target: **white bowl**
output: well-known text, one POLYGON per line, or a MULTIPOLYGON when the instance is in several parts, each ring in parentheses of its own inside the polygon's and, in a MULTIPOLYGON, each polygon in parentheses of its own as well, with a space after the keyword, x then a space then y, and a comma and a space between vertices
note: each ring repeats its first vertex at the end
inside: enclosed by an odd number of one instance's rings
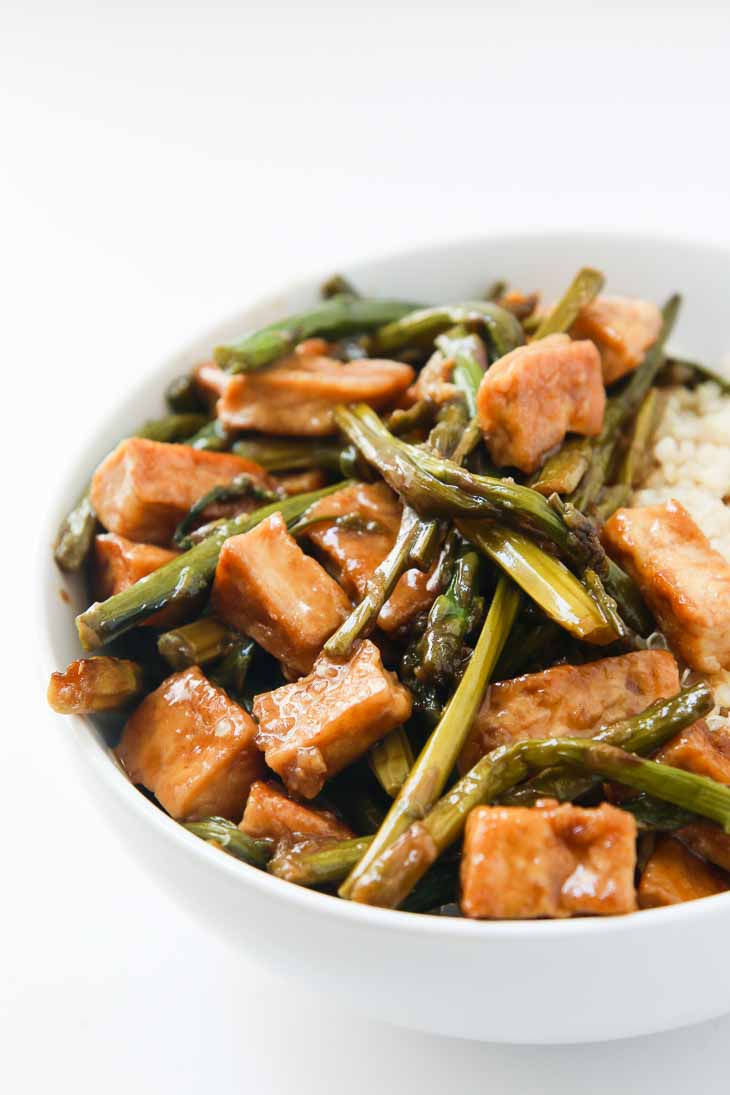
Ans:
MULTIPOLYGON (((238 862, 194 837, 161 812, 126 780, 92 722, 79 717, 66 721, 66 730, 77 746, 78 770, 141 862, 211 928, 268 965, 372 1016, 417 1029, 480 1040, 533 1043, 564 1043, 611 1039, 669 1029, 730 1011, 730 894, 625 917, 547 922, 481 922, 400 913, 356 905, 286 883, 238 862)), ((479 294, 490 281, 503 276, 518 286, 557 295, 580 265, 591 264, 605 270, 612 289, 661 301, 677 289, 686 296, 675 344, 711 364, 730 350, 726 325, 730 251, 688 242, 588 233, 511 236, 457 243, 364 263, 345 271, 364 292, 428 301, 465 299, 479 294)), ((155 369, 71 459, 66 488, 55 501, 47 541, 113 438, 122 436, 161 407, 165 382, 187 369, 220 341, 307 306, 316 299, 319 276, 289 288, 204 333, 198 341, 155 369)), ((85 605, 79 583, 67 582, 73 605, 65 606, 57 595, 62 580, 49 555, 43 564, 49 672, 80 656, 72 614, 85 605)))

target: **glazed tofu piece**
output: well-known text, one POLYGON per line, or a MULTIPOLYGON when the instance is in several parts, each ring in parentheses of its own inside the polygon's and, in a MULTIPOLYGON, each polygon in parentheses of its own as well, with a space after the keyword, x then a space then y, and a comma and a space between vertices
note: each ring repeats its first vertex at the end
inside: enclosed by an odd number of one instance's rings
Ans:
POLYGON ((695 823, 678 831, 675 835, 691 852, 730 873, 730 836, 718 827, 709 824, 695 823))
POLYGON ((604 542, 609 553, 634 578, 673 650, 692 668, 709 673, 730 667, 730 563, 712 547, 706 537, 679 502, 671 500, 663 505, 620 509, 607 521, 603 531, 604 542))
POLYGON ((412 704, 410 694, 400 683, 396 675, 384 669, 378 648, 365 639, 347 662, 333 661, 323 655, 318 659, 311 674, 296 682, 256 697, 253 709, 259 724, 256 742, 265 753, 267 763, 283 780, 288 790, 307 798, 316 796, 326 781, 363 754, 376 741, 409 718, 412 704))
POLYGON ((249 532, 228 539, 221 548, 211 596, 212 609, 223 620, 253 639, 280 661, 287 677, 297 677, 310 671, 323 645, 349 614, 350 602, 343 591, 318 562, 305 554, 291 535, 281 514, 276 512, 249 532))
POLYGON ((412 382, 415 374, 410 366, 395 361, 368 359, 344 363, 311 350, 305 342, 291 355, 266 370, 231 377, 217 406, 217 413, 224 427, 232 429, 252 429, 279 435, 325 436, 336 432, 333 411, 337 404, 363 401, 378 409, 396 403, 412 382))
POLYGON ((636 823, 632 816, 606 803, 590 810, 545 799, 545 804, 534 808, 485 806, 472 810, 467 820, 461 867, 461 909, 467 917, 496 919, 561 918, 576 915, 614 915, 632 912, 636 907, 634 876, 636 857, 636 823))
POLYGON ((459 761, 460 770, 467 771, 482 756, 498 746, 523 740, 563 737, 589 737, 602 727, 637 714, 659 699, 673 696, 681 689, 676 661, 668 651, 653 650, 606 658, 578 666, 562 665, 491 685, 483 702, 459 761))
POLYGON ((661 762, 714 780, 730 787, 730 730, 722 729, 710 730, 705 720, 700 720, 678 734, 659 750, 655 759, 661 762))
POLYGON ((321 489, 327 484, 328 480, 327 472, 318 468, 308 470, 272 474, 271 478, 278 488, 288 497, 321 489))
POLYGON ((256 727, 251 717, 221 689, 213 685, 196 666, 168 677, 157 690, 147 696, 126 724, 117 754, 132 782, 142 785, 152 792, 167 812, 176 819, 199 819, 213 814, 239 823, 251 784, 262 776, 265 770, 261 755, 255 744, 256 727))
POLYGON ((273 784, 257 780, 251 787, 240 829, 253 838, 270 838, 277 841, 308 837, 346 839, 354 835, 351 829, 329 811, 317 810, 294 801, 273 784))
MULTIPOLYGON (((384 482, 372 484, 357 483, 320 500, 309 512, 309 517, 331 515, 333 521, 314 524, 308 532, 308 537, 327 567, 354 602, 359 602, 365 594, 369 580, 395 543, 400 526, 402 507, 397 498, 384 482), (344 517, 357 519, 357 525, 338 525, 335 519, 344 517)), ((412 568, 403 574, 379 615, 378 624, 383 631, 392 634, 408 624, 431 605, 435 596, 432 586, 432 573, 412 568)))
POLYGON ((605 395, 599 354, 593 343, 588 341, 572 341, 566 334, 555 334, 514 350, 495 362, 485 374, 477 393, 477 408, 479 423, 492 458, 497 465, 515 467, 526 473, 537 471, 547 453, 563 441, 568 431, 595 437, 601 430, 605 407, 605 395))
MULTIPOLYGON (((177 557, 178 552, 150 544, 136 543, 112 532, 96 536, 94 546, 92 581, 95 597, 100 601, 122 591, 177 557)), ((173 623, 180 617, 178 613, 164 610, 145 620, 143 626, 163 627, 173 623)))
POLYGON ((656 304, 639 299, 610 296, 600 296, 581 310, 571 332, 574 338, 591 340, 598 348, 601 358, 604 382, 608 385, 635 369, 644 359, 647 350, 657 341, 662 325, 662 315, 656 304))
MULTIPOLYGON (((258 464, 233 454, 200 451, 185 445, 161 443, 140 438, 131 438, 122 442, 100 465, 92 478, 91 499, 99 519, 108 531, 138 542, 164 546, 169 544, 176 526, 195 502, 214 487, 228 482, 240 474, 248 474, 263 487, 272 486, 265 472, 258 464)), ((259 503, 252 501, 251 509, 259 503)))
POLYGON ((638 902, 641 909, 667 906, 721 893, 730 889, 730 878, 689 851, 680 841, 668 836, 658 837, 656 847, 645 866, 638 888, 638 902))
POLYGON ((451 381, 454 364, 453 360, 445 357, 439 353, 435 353, 429 360, 419 373, 416 382, 408 389, 408 396, 414 403, 421 400, 438 405, 448 402, 458 394, 458 389, 451 381))

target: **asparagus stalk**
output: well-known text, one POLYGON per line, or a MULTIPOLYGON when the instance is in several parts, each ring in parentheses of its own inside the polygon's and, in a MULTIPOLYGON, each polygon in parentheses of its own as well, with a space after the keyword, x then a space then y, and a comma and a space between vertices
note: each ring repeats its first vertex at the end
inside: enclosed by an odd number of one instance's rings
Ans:
MULTIPOLYGON (((89 484, 79 500, 60 526, 54 546, 54 557, 58 567, 67 572, 76 572, 81 568, 90 551, 97 525, 97 519, 92 505, 89 484)), ((157 420, 151 420, 143 424, 134 436, 164 442, 173 442, 192 435, 206 422, 207 415, 186 413, 169 415, 157 420)))
MULTIPOLYGON (((614 724, 594 735, 594 740, 602 741, 640 755, 647 755, 657 750, 669 739, 707 714, 713 707, 713 693, 703 680, 670 698, 658 700, 637 716, 614 724)), ((563 768, 551 768, 540 773, 502 797, 501 801, 506 804, 517 805, 533 804, 538 798, 553 797, 563 801, 580 798, 599 788, 601 780, 595 777, 563 768)))
POLYGON ((413 345, 431 345, 438 335, 453 327, 465 327, 483 332, 494 357, 500 357, 523 343, 524 337, 520 323, 510 312, 489 301, 473 301, 454 305, 420 309, 401 316, 381 327, 371 335, 371 351, 374 355, 395 353, 413 345))
POLYGON ((216 660, 224 655, 230 647, 234 638, 233 632, 213 616, 204 616, 185 625, 161 634, 157 643, 159 653, 173 669, 180 670, 193 665, 203 665, 216 660))
POLYGON ((190 374, 175 377, 168 385, 165 391, 165 400, 171 412, 179 413, 192 412, 203 412, 205 408, 193 376, 190 374))
POLYGON ((324 300, 329 300, 338 296, 345 295, 356 299, 360 295, 347 278, 342 275, 336 273, 329 277, 320 287, 320 294, 324 300))
POLYGON ((464 640, 472 624, 475 593, 479 574, 479 556, 467 547, 461 550, 456 560, 448 587, 433 603, 424 632, 417 645, 416 676, 421 681, 432 681, 440 685, 450 680, 459 666, 464 640))
MULTIPOLYGON (((407 503, 403 509, 398 535, 392 549, 375 570, 366 587, 365 595, 350 615, 325 644, 324 650, 331 657, 347 657, 356 642, 374 630, 381 609, 390 596, 403 573, 412 565, 424 570, 431 564, 440 539, 441 527, 438 521, 423 520, 407 503)), ((447 407, 429 436, 429 445, 439 452, 450 452, 456 445, 463 426, 463 413, 459 407, 447 407)))
POLYGON ((607 401, 601 433, 595 438, 589 439, 590 463, 587 471, 577 489, 571 494, 570 499, 579 510, 585 510, 596 501, 611 469, 623 427, 641 405, 665 360, 665 345, 674 326, 682 298, 675 295, 664 306, 662 327, 657 340, 647 353, 643 362, 634 372, 619 392, 607 401))
POLYGON ((186 443, 198 450, 214 452, 226 451, 230 447, 231 438, 222 425, 219 419, 215 418, 201 427, 186 443))
POLYGON ((215 358, 218 364, 232 373, 246 372, 263 368, 292 351, 298 342, 316 336, 332 339, 377 328, 408 315, 417 305, 399 301, 358 298, 347 293, 337 295, 307 312, 291 316, 261 329, 231 344, 218 347, 215 351, 215 358))
POLYGON ((701 820, 693 813, 652 797, 646 794, 641 794, 637 798, 619 803, 620 808, 632 814, 640 831, 659 832, 676 831, 701 820))
POLYGON ((402 436, 432 426, 436 410, 435 405, 425 400, 419 400, 410 407, 403 409, 397 408, 388 415, 386 421, 387 427, 395 436, 402 436))
POLYGON ((187 822, 182 826, 190 832, 209 843, 216 845, 235 857, 254 867, 264 868, 271 857, 274 842, 268 839, 251 839, 229 820, 218 817, 209 817, 198 821, 187 822))
POLYGON ((579 271, 563 296, 546 317, 542 320, 534 334, 534 339, 540 339, 556 333, 566 332, 572 327, 582 308, 588 304, 600 293, 605 281, 603 274, 586 266, 579 271))
POLYGON ((629 443, 616 478, 617 484, 632 488, 638 486, 643 474, 647 459, 647 450, 657 426, 661 404, 658 389, 652 386, 647 393, 637 412, 629 443))
POLYGON ((87 714, 119 709, 124 707, 142 694, 144 687, 144 672, 142 666, 133 661, 109 656, 102 656, 73 661, 64 672, 54 672, 51 676, 47 693, 48 704, 57 712, 63 714, 87 714))
POLYGON ((395 798, 406 779, 414 761, 413 752, 404 727, 397 727, 371 748, 369 755, 370 766, 382 788, 390 798, 395 798))
MULTIPOLYGON (((688 690, 637 717, 598 731, 597 740, 554 739, 550 741, 523 741, 500 747, 487 754, 443 796, 422 820, 417 820, 378 856, 369 855, 371 869, 353 897, 365 903, 393 907, 399 905, 438 857, 461 836, 468 815, 474 807, 499 799, 529 775, 531 768, 564 769, 565 764, 586 770, 589 777, 599 776, 617 780, 698 813, 704 813, 700 807, 715 809, 718 803, 717 796, 709 795, 706 786, 698 796, 681 779, 679 795, 676 782, 669 776, 670 793, 653 770, 640 776, 632 775, 644 765, 653 765, 662 776, 680 770, 642 760, 623 749, 645 747, 647 741, 665 740, 687 724, 688 710, 693 712, 706 701, 706 685, 704 695, 688 690), (605 767, 599 767, 602 756, 605 767)), ((723 788, 727 797, 727 817, 730 823, 730 789, 723 788)), ((709 780, 702 780, 714 787, 720 787, 709 780)))
POLYGON ((372 842, 373 836, 366 836, 337 841, 329 841, 305 840, 292 845, 282 842, 267 866, 268 871, 278 877, 305 886, 317 886, 341 881, 364 854, 372 842))
POLYGON ((313 441, 296 438, 266 438, 237 440, 232 446, 232 452, 255 462, 267 470, 272 472, 315 468, 322 468, 332 471, 339 471, 342 446, 324 441, 313 441))
POLYGON ((452 383, 462 392, 469 416, 469 421, 452 456, 452 460, 457 464, 461 464, 481 440, 481 431, 477 417, 476 399, 480 384, 487 366, 487 357, 483 342, 477 335, 471 334, 462 327, 457 327, 436 339, 437 346, 444 356, 453 359, 452 383))
POLYGON ((340 896, 356 899, 361 888, 368 888, 371 866, 385 850, 406 830, 413 819, 423 817, 442 791, 460 752, 482 699, 493 669, 501 653, 517 612, 520 596, 516 588, 505 576, 499 580, 490 609, 468 666, 441 719, 421 752, 372 843, 340 889, 340 896))
POLYGON ((530 484, 532 488, 548 498, 551 494, 568 495, 575 491, 583 477, 590 463, 590 448, 589 439, 580 437, 567 440, 533 477, 530 484))
POLYGON ((210 673, 211 680, 224 689, 237 701, 242 701, 249 668, 257 645, 252 639, 242 636, 236 636, 233 641, 230 648, 220 661, 210 673))
POLYGON ((115 638, 141 623, 151 615, 172 603, 180 605, 192 604, 199 595, 207 590, 213 578, 221 547, 228 537, 249 531, 272 514, 279 511, 288 523, 292 523, 313 504, 322 498, 350 484, 345 481, 312 492, 294 496, 264 506, 248 515, 240 515, 217 526, 205 540, 132 586, 100 603, 93 604, 75 620, 84 649, 93 649, 115 638))
POLYGON ((556 623, 579 639, 596 644, 610 643, 620 636, 619 623, 614 619, 609 619, 572 573, 559 561, 521 534, 508 529, 473 520, 457 520, 457 528, 480 550, 500 566, 543 610, 556 623))
POLYGON ((227 483, 217 485, 197 499, 177 526, 173 535, 173 542, 177 547, 186 548, 191 546, 188 540, 188 533, 197 520, 210 505, 239 499, 252 498, 262 502, 276 502, 283 496, 277 491, 272 491, 262 487, 249 473, 242 473, 227 483))

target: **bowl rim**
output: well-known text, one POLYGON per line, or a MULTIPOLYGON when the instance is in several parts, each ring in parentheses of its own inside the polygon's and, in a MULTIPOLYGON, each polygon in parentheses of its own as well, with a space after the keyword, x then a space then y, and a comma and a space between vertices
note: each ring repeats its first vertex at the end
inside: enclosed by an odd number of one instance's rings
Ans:
MULTIPOLYGON (((288 903, 292 908, 348 923, 441 939, 458 940, 559 939, 633 932, 653 932, 660 924, 668 928, 684 921, 726 915, 730 908, 730 892, 679 904, 613 917, 580 917, 550 920, 471 920, 467 918, 410 913, 341 900, 328 894, 287 882, 234 858, 196 837, 137 790, 120 768, 110 750, 102 748, 90 730, 91 720, 82 715, 56 716, 73 729, 74 742, 97 779, 144 824, 150 824, 166 842, 176 843, 183 853, 187 852, 205 869, 225 873, 233 884, 257 888, 263 898, 288 903)), ((730 246, 715 240, 703 240, 689 235, 586 228, 531 229, 524 227, 466 237, 438 239, 425 245, 364 254, 346 265, 354 279, 360 269, 393 261, 420 263, 434 253, 534 239, 544 245, 584 239, 611 245, 633 244, 658 249, 678 247, 723 255, 730 261, 730 246)), ((331 271, 317 272, 303 276, 259 297, 210 325, 160 357, 155 366, 141 372, 129 395, 140 397, 175 358, 193 351, 198 344, 215 341, 221 328, 230 327, 247 315, 272 307, 284 296, 311 292, 331 271)), ((44 672, 46 676, 57 667, 48 619, 60 609, 57 588, 50 588, 48 574, 59 576, 48 553, 57 529, 57 515, 53 512, 44 520, 36 551, 44 672)), ((118 415, 113 408, 74 448, 76 458, 61 479, 61 494, 72 494, 70 482, 88 451, 103 434, 115 436, 114 425, 118 415)))

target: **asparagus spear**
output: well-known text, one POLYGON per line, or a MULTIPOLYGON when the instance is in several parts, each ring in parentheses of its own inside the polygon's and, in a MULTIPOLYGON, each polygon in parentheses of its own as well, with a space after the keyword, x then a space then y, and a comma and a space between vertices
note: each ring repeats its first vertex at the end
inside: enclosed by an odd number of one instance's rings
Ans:
POLYGON ((318 500, 350 484, 344 481, 313 492, 294 496, 264 506, 249 515, 240 515, 217 526, 205 540, 132 586, 100 603, 95 603, 77 617, 76 624, 84 649, 93 649, 115 638, 141 623, 151 615, 170 604, 190 604, 208 588, 214 575, 220 550, 225 540, 232 536, 249 531, 273 513, 280 512, 287 523, 291 523, 318 500))
POLYGON ((454 363, 452 382, 463 394, 469 417, 469 421, 452 456, 452 460, 457 464, 461 464, 481 440, 481 429, 477 418, 476 401, 477 393, 487 365, 487 357, 483 342, 477 335, 469 333, 464 327, 457 327, 437 338, 436 344, 445 357, 453 359, 454 363))
MULTIPOLYGON (((380 563, 367 583, 365 595, 350 615, 325 644, 324 650, 331 657, 347 657, 356 642, 372 631, 383 606, 390 596, 403 573, 412 565, 425 570, 431 563, 440 539, 441 529, 438 521, 423 520, 407 503, 403 509, 399 531, 394 545, 384 560, 380 563)), ((457 445, 463 424, 463 410, 454 406, 445 409, 429 436, 429 445, 439 452, 449 452, 457 445)))
POLYGON ((662 327, 657 340, 647 353, 643 362, 631 375, 619 392, 607 401, 601 433, 595 438, 589 439, 590 461, 588 469, 577 489, 570 495, 570 499, 579 510, 585 511, 596 500, 609 474, 623 427, 641 405, 665 360, 665 345, 674 326, 682 298, 675 295, 664 305, 662 327))
POLYGON ((520 596, 515 586, 503 576, 499 581, 490 609, 468 666, 441 719, 421 752, 372 843, 340 889, 340 896, 355 898, 361 887, 367 887, 371 865, 408 826, 413 819, 424 816, 443 789, 463 745, 481 701, 492 671, 501 653, 517 612, 520 596))
POLYGON ((297 438, 265 438, 238 440, 232 446, 232 452, 257 463, 267 470, 273 472, 314 468, 318 467, 333 471, 339 471, 342 446, 322 440, 313 441, 297 438))
POLYGON ((195 383, 195 379, 191 374, 175 377, 168 385, 165 391, 165 400, 171 412, 201 412, 205 410, 205 406, 195 383))
POLYGON ((201 427, 186 443, 198 450, 214 452, 226 451, 230 447, 231 438, 222 425, 219 419, 215 418, 201 427))
POLYGON ((52 672, 47 693, 48 704, 57 712, 63 714, 86 714, 122 708, 142 694, 144 687, 144 672, 142 666, 133 661, 109 656, 101 656, 73 661, 64 672, 52 672))
POLYGON ((416 675, 419 680, 426 680, 441 684, 450 681, 459 667, 464 639, 472 625, 474 601, 479 572, 479 556, 468 547, 463 547, 458 555, 448 587, 433 603, 424 632, 417 645, 416 675))
POLYGON ((657 426, 661 404, 658 390, 652 386, 647 393, 637 412, 630 439, 616 478, 617 484, 632 488, 639 485, 647 459, 647 450, 657 426))
POLYGON ((277 877, 305 886, 317 886, 342 880, 367 850, 373 839, 372 835, 337 841, 305 840, 292 845, 282 842, 267 866, 268 871, 277 877))
POLYGON ((242 473, 227 483, 217 485, 197 499, 177 526, 173 535, 173 542, 177 547, 186 548, 191 546, 188 540, 188 533, 195 522, 211 504, 246 498, 253 498, 262 502, 275 502, 283 496, 278 492, 261 487, 249 473, 242 473))
POLYGON ((204 616, 185 625, 161 634, 157 643, 159 653, 173 669, 180 670, 193 665, 203 665, 216 660, 224 655, 230 647, 234 637, 233 632, 213 616, 204 616))
POLYGON ((542 320, 534 334, 534 339, 540 339, 552 334, 566 332, 571 328, 582 308, 589 303, 600 293, 605 281, 603 274, 586 266, 579 271, 564 295, 546 317, 542 320))
POLYGON ((229 649, 220 661, 209 674, 212 681, 224 689, 237 701, 243 701, 245 685, 252 658, 256 648, 256 644, 252 639, 239 635, 234 638, 229 649))
POLYGON ((590 463, 590 445, 588 439, 582 437, 569 439, 560 448, 535 474, 530 482, 532 488, 547 497, 553 494, 567 495, 576 490, 590 463))
POLYGON ((356 299, 360 295, 347 278, 339 274, 333 274, 320 286, 320 293, 323 299, 328 300, 341 295, 345 295, 356 299))
POLYGON ((404 727, 397 727, 371 748, 369 755, 369 763, 379 783, 390 798, 395 798, 406 779, 414 761, 412 749, 404 727))
MULTIPOLYGON (((89 484, 79 500, 60 526, 54 546, 54 558, 59 567, 66 572, 76 572, 81 568, 91 548, 97 524, 96 516, 91 501, 89 484)), ((134 436, 165 442, 176 441, 189 436, 201 427, 207 416, 198 414, 172 414, 162 418, 144 423, 134 436)))
POLYGON ((232 373, 252 371, 265 367, 293 350, 298 342, 314 336, 320 336, 331 339, 380 327, 409 314, 417 305, 399 301, 358 298, 348 293, 335 296, 307 312, 291 316, 261 329, 231 344, 218 347, 215 351, 215 358, 218 364, 232 373))
POLYGON ((420 309, 398 317, 375 331, 370 339, 372 355, 394 353, 413 345, 428 345, 433 343, 436 337, 450 328, 459 326, 483 332, 494 357, 500 357, 523 343, 524 337, 520 323, 510 312, 489 301, 473 301, 454 305, 420 309))
POLYGON ((578 580, 561 562, 548 554, 522 534, 481 521, 457 520, 457 526, 462 533, 495 562, 538 604, 549 617, 570 633, 587 642, 605 644, 613 641, 620 636, 621 631, 615 619, 608 619, 578 580))
POLYGON ((636 798, 620 803, 620 808, 632 814, 636 820, 638 828, 643 831, 674 831, 696 823, 701 820, 695 814, 645 794, 641 794, 636 798))
MULTIPOLYGON (((614 724, 594 735, 595 740, 603 741, 640 755, 647 755, 658 749, 669 739, 707 714, 713 707, 713 695, 707 684, 703 681, 685 689, 671 698, 658 700, 637 716, 614 724)), ((562 801, 580 798, 598 789, 601 781, 595 777, 562 768, 545 770, 501 798, 503 803, 518 805, 531 804, 539 798, 554 797, 562 801)))
POLYGON ((205 841, 216 845, 235 857, 252 866, 264 868, 271 857, 274 842, 268 839, 253 839, 245 834, 231 821, 218 817, 209 817, 198 821, 186 822, 183 827, 205 841))
POLYGON ((721 786, 701 777, 692 777, 702 781, 699 792, 693 781, 688 788, 685 780, 676 781, 671 774, 681 770, 641 760, 624 749, 643 748, 649 738, 656 742, 671 736, 687 724, 687 711, 693 707, 686 693, 681 693, 663 707, 599 731, 596 740, 553 739, 548 741, 523 741, 499 747, 486 755, 441 798, 422 821, 417 820, 378 856, 369 855, 371 869, 353 897, 365 903, 393 907, 398 906, 441 853, 461 836, 468 815, 474 807, 500 798, 529 775, 531 768, 563 769, 565 764, 587 770, 589 776, 608 777, 649 792, 657 797, 706 816, 706 810, 725 810, 730 825, 730 789, 725 788, 721 803, 711 789, 721 786))

